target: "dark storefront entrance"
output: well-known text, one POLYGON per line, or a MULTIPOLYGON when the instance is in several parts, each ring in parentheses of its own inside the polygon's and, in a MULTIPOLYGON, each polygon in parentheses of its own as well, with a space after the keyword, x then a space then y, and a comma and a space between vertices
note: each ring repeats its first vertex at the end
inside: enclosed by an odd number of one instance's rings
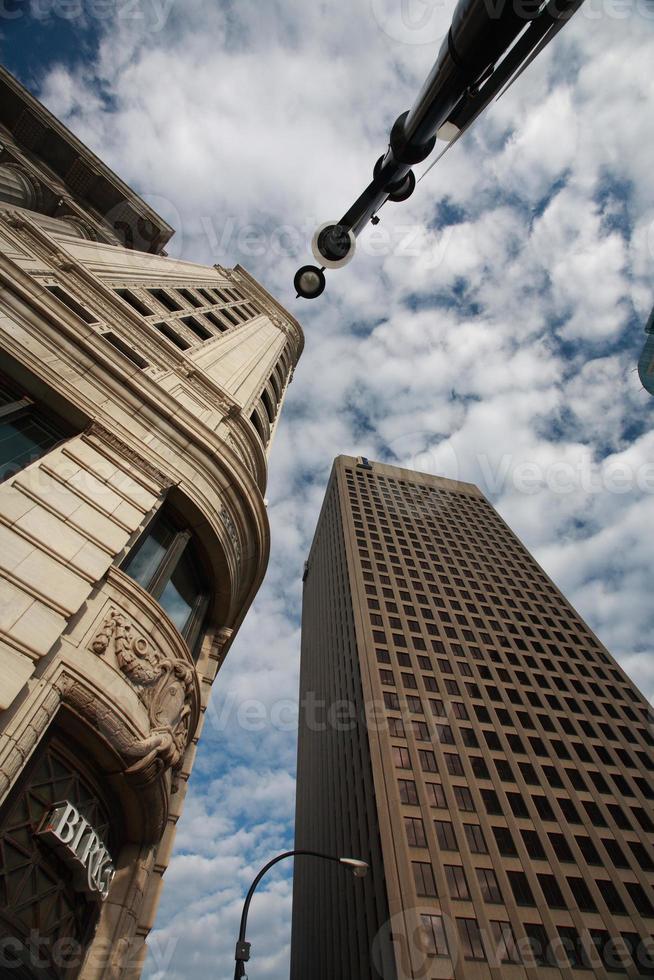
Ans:
POLYGON ((71 980, 78 975, 84 953, 93 935, 102 903, 80 891, 71 869, 49 842, 35 835, 40 823, 54 803, 69 801, 88 822, 114 857, 119 846, 109 804, 84 757, 67 735, 55 734, 38 751, 0 812, 0 977, 15 980, 71 980))

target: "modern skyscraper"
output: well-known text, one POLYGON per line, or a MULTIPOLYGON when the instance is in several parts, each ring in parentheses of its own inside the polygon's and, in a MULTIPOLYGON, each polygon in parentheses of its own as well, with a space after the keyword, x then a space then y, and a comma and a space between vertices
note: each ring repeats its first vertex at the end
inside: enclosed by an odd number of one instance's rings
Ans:
POLYGON ((0 619, 0 975, 19 978, 138 977, 214 677, 266 571, 270 529, 264 502, 268 454, 285 393, 304 343, 300 326, 244 268, 209 267, 165 257, 172 229, 7 73, 0 70, 0 523, 2 575, 0 619))
POLYGON ((368 859, 372 873, 360 883, 346 881, 337 866, 298 859, 295 870, 291 980, 451 978, 458 980, 570 980, 583 976, 654 976, 654 823, 652 819, 654 744, 647 701, 475 486, 341 455, 335 462, 304 575, 296 846, 368 859))
POLYGON ((654 308, 651 313, 645 328, 647 336, 643 350, 639 359, 638 366, 639 376, 645 390, 654 395, 654 308))

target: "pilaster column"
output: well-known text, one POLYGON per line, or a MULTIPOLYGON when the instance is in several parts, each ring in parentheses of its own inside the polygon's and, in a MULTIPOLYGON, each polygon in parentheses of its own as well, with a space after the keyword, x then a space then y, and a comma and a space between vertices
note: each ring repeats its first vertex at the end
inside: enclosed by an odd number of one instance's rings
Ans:
POLYGON ((17 206, 30 210, 39 210, 41 196, 38 185, 19 165, 4 161, 0 166, 0 201, 10 205, 17 206))

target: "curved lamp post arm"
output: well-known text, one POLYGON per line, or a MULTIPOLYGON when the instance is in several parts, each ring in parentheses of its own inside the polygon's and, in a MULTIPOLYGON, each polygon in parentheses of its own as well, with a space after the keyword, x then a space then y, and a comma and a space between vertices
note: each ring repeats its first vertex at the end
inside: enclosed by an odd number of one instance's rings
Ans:
POLYGON ((368 865, 364 862, 357 859, 347 858, 342 858, 310 850, 299 849, 282 853, 267 863, 259 872, 253 881, 247 893, 243 908, 238 939, 235 954, 235 980, 239 980, 244 976, 245 970, 244 963, 249 960, 250 944, 245 940, 248 914, 251 901, 258 884, 269 870, 276 864, 285 859, 298 856, 310 856, 342 864, 351 868, 357 877, 363 877, 368 869, 368 865))

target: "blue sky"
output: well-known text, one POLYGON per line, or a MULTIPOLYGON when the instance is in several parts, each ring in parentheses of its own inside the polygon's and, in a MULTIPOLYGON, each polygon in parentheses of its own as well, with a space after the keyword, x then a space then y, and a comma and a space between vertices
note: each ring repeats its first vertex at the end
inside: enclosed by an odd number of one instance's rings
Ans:
MULTIPOLYGON (((185 980, 204 974, 228 980, 242 896, 259 865, 292 841, 301 576, 332 459, 339 452, 362 454, 477 483, 648 695, 654 692, 652 649, 651 529, 654 525, 653 401, 640 387, 635 369, 654 295, 654 185, 650 174, 654 138, 654 6, 646 0, 590 0, 549 49, 424 180, 408 204, 383 209, 381 225, 363 237, 354 263, 329 277, 326 295, 314 305, 295 300, 290 289, 294 270, 309 260, 308 242, 317 224, 340 215, 363 187, 396 115, 408 107, 450 20, 451 0, 360 0, 307 4, 297 0, 221 3, 204 0, 41 0, 39 5, 15 2, 15 19, 0 19, 6 63, 94 150, 175 226, 172 253, 203 262, 242 263, 303 321, 308 340, 272 451, 268 494, 273 543, 268 577, 217 681, 145 971, 150 980, 185 980)), ((267 980, 287 978, 291 883, 286 870, 271 878, 251 908, 252 974, 267 980)))

